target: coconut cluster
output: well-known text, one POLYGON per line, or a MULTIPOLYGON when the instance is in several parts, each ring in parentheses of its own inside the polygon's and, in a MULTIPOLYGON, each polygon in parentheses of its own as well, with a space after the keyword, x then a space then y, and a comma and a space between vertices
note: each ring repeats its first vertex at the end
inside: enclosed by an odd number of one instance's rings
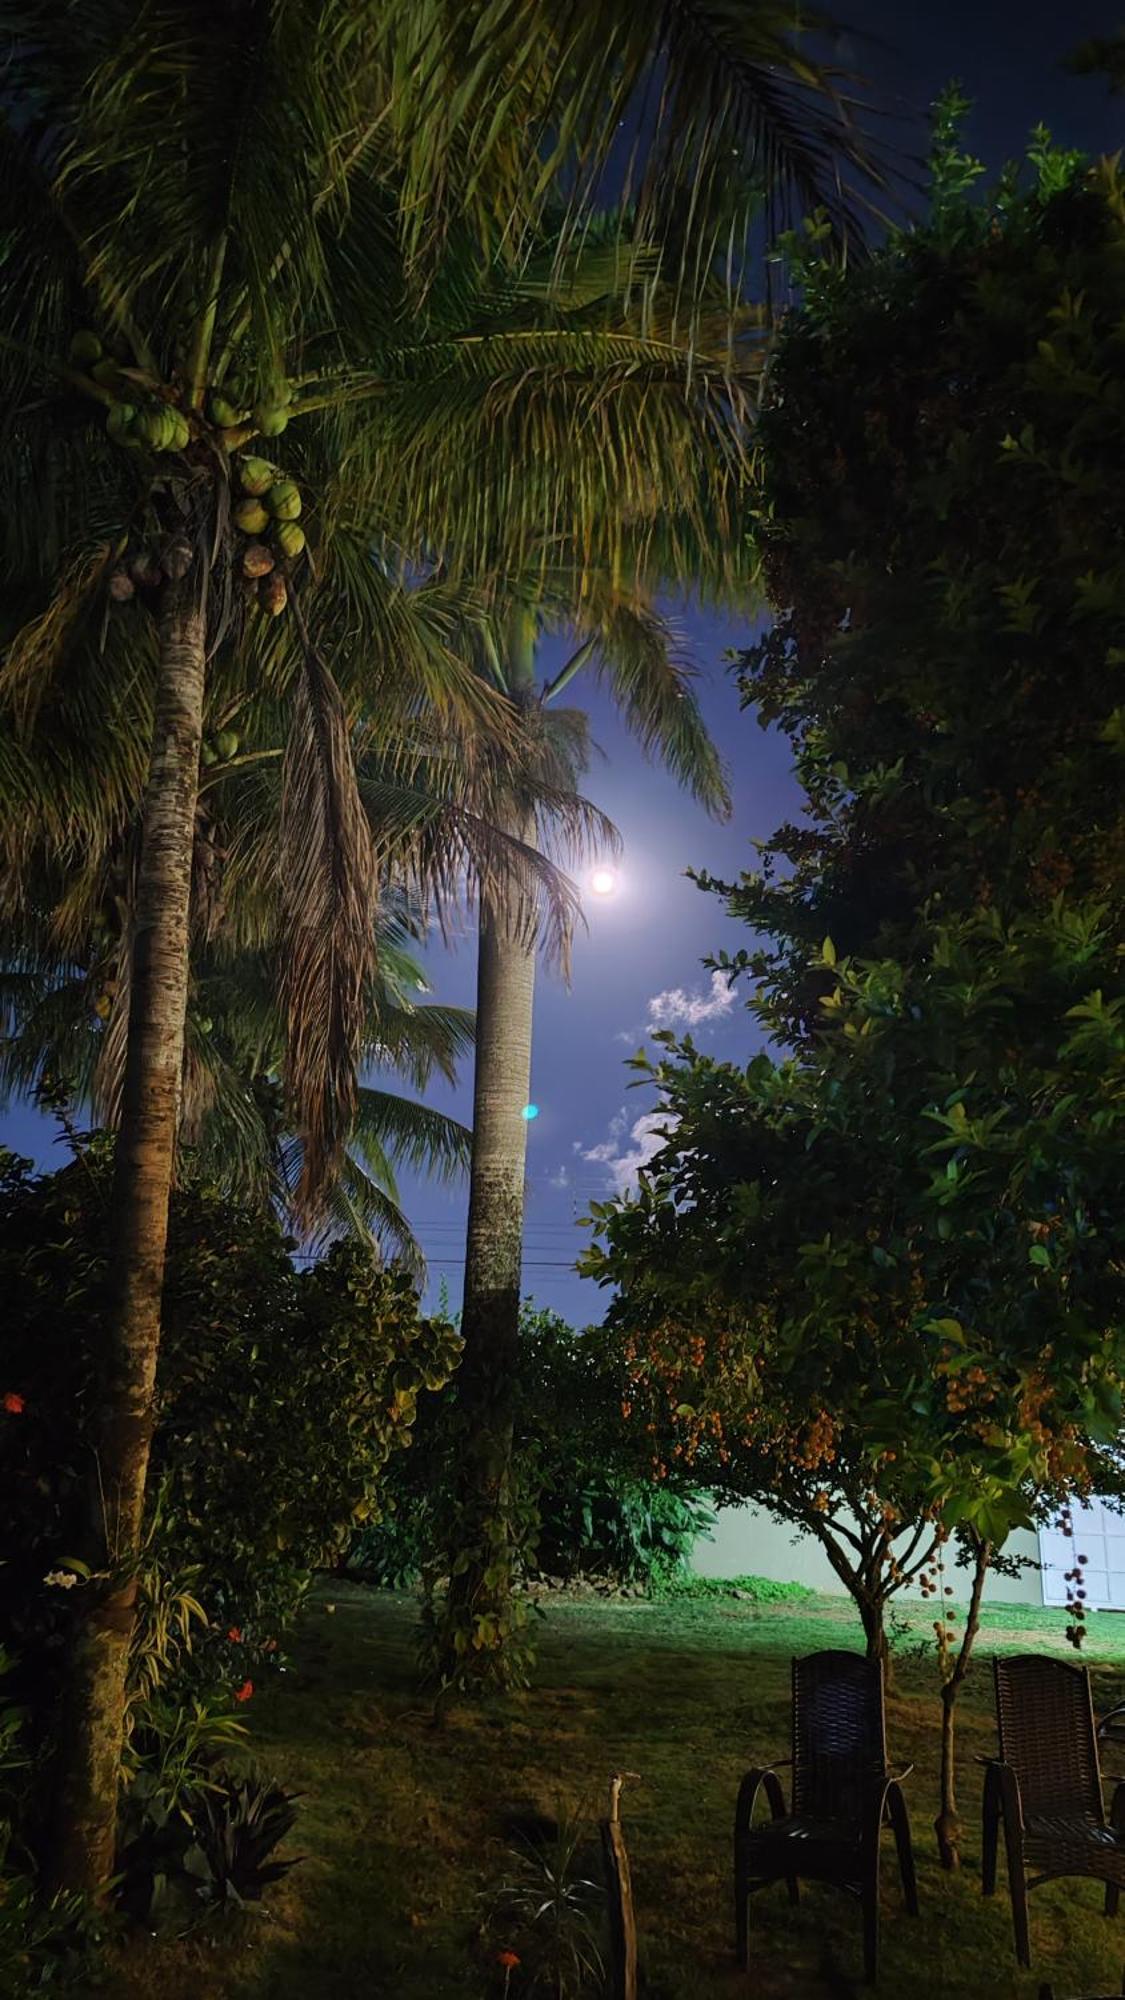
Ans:
POLYGON ((263 437, 272 439, 284 433, 290 419, 293 396, 292 387, 283 379, 278 380, 264 396, 252 406, 248 406, 245 383, 238 376, 231 376, 220 387, 212 390, 208 398, 208 413, 213 424, 222 432, 236 432, 248 424, 263 437))
POLYGON ((236 756, 241 746, 241 738, 238 732, 229 728, 219 731, 215 736, 204 736, 201 746, 201 760, 204 766, 211 767, 218 763, 228 762, 236 756))
POLYGON ((305 548, 305 536, 299 520, 303 504, 298 486, 269 461, 253 455, 242 455, 237 461, 238 477, 243 496, 233 511, 235 523, 247 540, 241 556, 242 574, 257 603, 268 615, 277 616, 285 609, 288 597, 287 570, 299 560, 305 548))
POLYGON ((173 403, 145 392, 112 355, 106 352, 98 333, 86 329, 76 332, 69 346, 69 363, 84 372, 114 397, 106 418, 107 435, 126 449, 160 451, 182 451, 189 444, 191 434, 187 416, 173 403))
MULTIPOLYGON (((207 394, 207 416, 233 460, 241 495, 233 509, 233 523, 246 539, 239 562, 246 592, 267 615, 277 616, 287 607, 290 574, 305 551, 301 495, 296 483, 271 461, 240 451, 253 434, 272 439, 284 433, 292 414, 293 388, 281 378, 250 408, 245 383, 233 373, 207 394)), ((105 427, 110 437, 124 448, 179 453, 192 442, 193 424, 175 399, 180 392, 177 386, 150 393, 141 374, 113 358, 96 332, 83 328, 70 341, 69 362, 112 394, 105 427)), ((185 576, 194 553, 183 537, 171 537, 159 546, 132 547, 111 573, 108 592, 117 603, 158 589, 165 579, 185 576)), ((201 434, 199 418, 194 419, 196 436, 201 434)))
POLYGON ((190 540, 183 534, 171 534, 154 543, 147 541, 131 546, 110 573, 108 584, 109 594, 115 602, 124 603, 138 595, 142 598, 156 596, 166 580, 179 581, 186 575, 194 559, 194 551, 190 540))

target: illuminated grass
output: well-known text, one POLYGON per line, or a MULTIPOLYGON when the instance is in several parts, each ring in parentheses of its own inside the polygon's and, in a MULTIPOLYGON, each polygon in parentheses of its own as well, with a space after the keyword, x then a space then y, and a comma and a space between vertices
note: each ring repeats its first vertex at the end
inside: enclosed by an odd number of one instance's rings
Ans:
MULTIPOLYGON (((811 1887, 793 1912, 780 1888, 752 1904, 753 1981, 738 1977, 730 1962, 729 1827, 737 1783, 746 1764, 786 1750, 789 1658, 794 1651, 857 1643, 858 1627, 846 1604, 823 1597, 773 1605, 740 1600, 552 1603, 534 1689, 435 1721, 412 1685, 413 1602, 341 1586, 333 1616, 315 1601, 298 1635, 292 1672, 262 1700, 255 1721, 255 1753, 305 1798, 295 1840, 306 1857, 266 1907, 209 1945, 197 1937, 175 1946, 133 1946, 110 1982, 128 2000, 485 2000, 503 1986, 480 1928, 490 1895, 510 1867, 504 1832, 508 1816, 599 1799, 609 1772, 625 1767, 643 1774, 625 1797, 648 2000, 837 2000, 862 1992, 858 1911, 840 1896, 811 1887)), ((988 1652, 1048 1648, 1066 1658, 1065 1615, 998 1606, 988 1612, 962 1715, 961 1754, 966 1871, 958 1878, 940 1875, 930 1826, 936 1809, 937 1709, 933 1660, 918 1654, 931 1614, 913 1606, 887 1714, 891 1758, 917 1765, 908 1786, 924 1913, 912 1924, 898 1903, 891 1845, 885 1854, 882 1993, 928 2000, 1030 2000, 1049 1977, 1059 1999, 1116 1990, 1125 1953, 1125 1921, 1105 1923, 1096 1885, 1062 1883, 1032 1894, 1033 1975, 1017 1973, 1004 1880, 990 1905, 979 1894, 979 1773, 971 1759, 994 1746, 988 1652)), ((1092 1616, 1088 1649, 1099 1707, 1125 1696, 1125 1619, 1092 1616)))

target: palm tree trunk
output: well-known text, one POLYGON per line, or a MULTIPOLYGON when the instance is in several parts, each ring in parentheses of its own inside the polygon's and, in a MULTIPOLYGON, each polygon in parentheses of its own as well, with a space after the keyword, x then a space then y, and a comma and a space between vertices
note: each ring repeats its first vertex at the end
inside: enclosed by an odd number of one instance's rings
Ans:
POLYGON ((194 575, 180 582, 167 584, 161 623, 152 756, 143 812, 127 1053, 108 1230, 111 1300, 95 1411, 96 1492, 89 1532, 94 1569, 107 1579, 90 1585, 91 1604, 77 1637, 60 1743, 59 1830, 55 1871, 60 1886, 100 1893, 114 1867, 118 1784, 125 1712, 126 1676, 136 1597, 135 1559, 141 1542, 164 1274, 166 1237, 181 1087, 189 953, 189 916, 205 671, 204 616, 194 575))
MULTIPOLYGON (((479 929, 473 1141, 462 1333, 465 1348, 456 1381, 464 1431, 456 1537, 461 1570, 451 1578, 440 1665, 444 1678, 504 1680, 504 1652, 510 1624, 512 1571, 511 1498, 514 1387, 518 1348, 527 1125, 524 1115, 530 1084, 536 945, 527 917, 500 893, 482 894, 479 929), (453 1646, 459 1630, 463 1636, 459 1651, 453 1646)), ((530 828, 521 826, 513 830, 526 840, 530 828)))

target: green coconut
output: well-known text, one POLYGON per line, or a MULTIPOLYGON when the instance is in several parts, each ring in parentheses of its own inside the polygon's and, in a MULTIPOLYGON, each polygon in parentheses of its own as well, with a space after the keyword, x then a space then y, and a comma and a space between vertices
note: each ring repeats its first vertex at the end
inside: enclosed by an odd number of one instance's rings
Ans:
POLYGON ((281 435, 287 427, 289 419, 288 407, 283 403, 270 402, 257 405, 253 413, 253 421, 257 429, 263 436, 272 438, 281 435))
POLYGON ((121 373, 118 363, 107 355, 93 364, 89 371, 93 380, 103 387, 114 388, 121 385, 121 373))
POLYGON ((250 455, 240 458, 238 465, 239 482, 245 492, 255 496, 260 496, 266 494, 274 481, 274 469, 266 460, 250 455))
POLYGON ((116 443, 123 444, 128 442, 130 429, 137 415, 136 406, 126 403, 117 403, 112 406, 107 415, 106 426, 107 433, 116 443))
POLYGON ((224 429, 237 427, 241 418, 241 411, 235 404, 220 393, 214 391, 209 398, 209 411, 212 422, 217 426, 224 429))
POLYGON ((69 347, 69 361, 77 368, 88 369, 101 360, 103 352, 102 342, 97 334, 91 330, 80 330, 74 334, 69 347))
POLYGON ((248 496, 234 509, 234 518, 237 525, 243 533, 255 537, 261 535, 269 525, 269 516, 259 500, 248 496))
POLYGON ((280 480, 271 485, 267 494, 265 503, 270 514, 276 520, 290 522, 298 519, 302 505, 300 492, 296 484, 290 480, 280 480))
POLYGON ((236 755, 240 746, 240 737, 237 731, 228 729, 220 732, 216 738, 216 746, 220 760, 227 761, 236 755))
POLYGON ((204 738, 201 745, 201 761, 204 766, 209 767, 214 765, 218 759, 218 752, 208 739, 204 738))
POLYGON ((169 413, 172 420, 173 430, 170 448, 177 451, 185 449, 190 442, 191 434, 189 422, 183 412, 177 409, 172 409, 169 413))
POLYGON ((177 413, 162 405, 144 410, 132 428, 151 449, 161 451, 171 448, 178 434, 177 413))
POLYGON ((304 531, 296 521, 282 519, 276 529, 276 540, 284 555, 291 560, 295 560, 304 550, 306 543, 304 531))

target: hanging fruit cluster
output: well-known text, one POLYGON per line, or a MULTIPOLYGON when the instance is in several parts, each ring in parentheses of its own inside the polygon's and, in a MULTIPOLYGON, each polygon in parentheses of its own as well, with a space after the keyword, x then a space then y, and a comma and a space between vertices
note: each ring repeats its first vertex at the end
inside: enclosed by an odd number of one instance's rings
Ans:
POLYGON ((108 435, 118 444, 135 450, 182 451, 190 441, 190 425, 182 410, 160 397, 146 393, 134 373, 130 374, 112 355, 106 352, 98 334, 85 328, 74 335, 69 347, 69 361, 114 396, 105 421, 108 435))
MULTIPOLYGON (((277 466, 263 458, 247 454, 233 458, 241 495, 233 509, 234 524, 246 539, 239 563, 245 586, 255 603, 270 616, 280 615, 288 601, 290 577, 305 548, 300 490, 277 466)), ((170 388, 154 386, 141 371, 115 359, 96 332, 83 328, 70 340, 69 365, 89 376, 113 397, 106 419, 107 434, 123 448, 181 453, 208 428, 198 415, 193 422, 179 405, 183 383, 176 375, 170 388)), ((227 451, 237 453, 255 435, 273 439, 285 432, 292 412, 293 388, 281 377, 250 407, 246 383, 233 373, 207 394, 207 417, 227 451)), ((111 573, 108 592, 117 603, 158 590, 165 578, 183 577, 193 558, 192 546, 181 536, 171 536, 159 544, 130 548, 111 573)))
POLYGON ((139 594, 143 597, 157 593, 166 580, 178 581, 186 575, 194 558, 192 544, 184 534, 166 535, 157 545, 146 541, 130 548, 110 573, 108 584, 109 593, 114 602, 125 603, 139 594))
POLYGON ((246 384, 237 376, 231 376, 219 388, 213 389, 208 398, 208 412, 213 424, 222 432, 236 432, 247 424, 262 436, 272 439, 284 433, 290 419, 293 391, 285 380, 278 380, 252 408, 247 407, 246 384))
POLYGON ((248 540, 240 558, 243 576, 261 608, 269 615, 277 616, 284 610, 288 599, 287 571, 302 556, 306 538, 299 522, 303 502, 297 485, 281 473, 279 469, 260 457, 245 455, 236 462, 243 497, 234 510, 235 523, 248 540))
POLYGON ((230 728, 225 728, 213 736, 204 736, 201 746, 201 760, 204 765, 210 767, 218 763, 228 762, 236 756, 241 746, 241 738, 238 732, 230 728))

